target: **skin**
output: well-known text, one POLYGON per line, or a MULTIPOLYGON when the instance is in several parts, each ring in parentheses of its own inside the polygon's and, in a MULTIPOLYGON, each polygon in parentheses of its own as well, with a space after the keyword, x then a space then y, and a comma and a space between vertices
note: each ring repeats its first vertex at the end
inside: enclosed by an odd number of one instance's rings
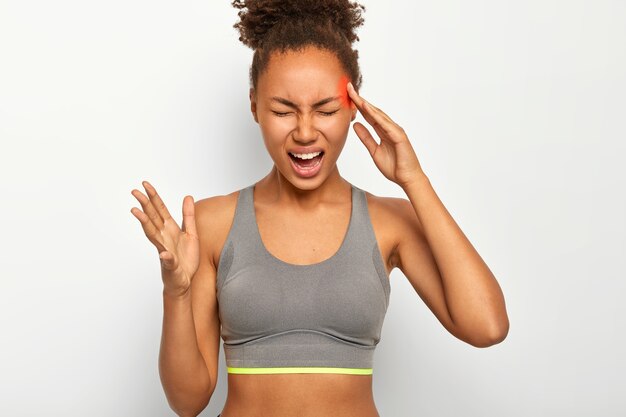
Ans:
MULTIPOLYGON (((371 220, 387 273, 398 267, 433 314, 452 335, 476 347, 487 347, 505 340, 509 325, 503 295, 494 276, 439 199, 423 170, 404 130, 382 111, 364 99, 355 91, 336 57, 332 53, 311 47, 301 51, 273 55, 267 69, 258 79, 257 91, 250 90, 251 112, 261 131, 266 148, 274 163, 270 172, 254 185, 254 209, 263 243, 272 255, 290 264, 312 264, 330 258, 338 249, 347 229, 351 207, 350 183, 340 176, 336 162, 345 144, 350 124, 359 112, 377 135, 379 142, 364 124, 356 122, 352 127, 375 165, 384 176, 402 187, 408 198, 379 197, 366 192, 371 220), (287 151, 297 145, 322 147, 325 153, 322 168, 313 178, 301 178, 293 171, 287 151), (325 98, 339 97, 317 109, 310 105, 325 98), (278 96, 297 104, 297 109, 271 99, 278 96)), ((228 374, 228 395, 221 417, 250 417, 258 415, 320 417, 379 417, 373 400, 372 375, 309 374, 280 374, 258 375, 228 374)), ((183 203, 182 247, 189 252, 188 243, 196 233, 200 243, 200 265, 188 291, 179 292, 172 283, 168 293, 177 300, 190 298, 192 305, 198 347, 207 369, 196 375, 199 380, 210 380, 208 391, 203 381, 198 390, 213 393, 217 381, 220 335, 215 283, 216 265, 233 220, 238 191, 227 195, 210 197, 194 203, 187 196, 183 203)), ((145 183, 148 196, 132 191, 149 215, 134 211, 152 241, 159 239, 147 218, 152 217, 157 230, 165 230, 170 217, 153 186, 145 183)), ((170 268, 180 270, 194 268, 173 256, 170 268)), ((188 373, 179 375, 178 385, 190 380, 188 373)), ((209 400, 205 398, 196 409, 202 409, 209 400)))

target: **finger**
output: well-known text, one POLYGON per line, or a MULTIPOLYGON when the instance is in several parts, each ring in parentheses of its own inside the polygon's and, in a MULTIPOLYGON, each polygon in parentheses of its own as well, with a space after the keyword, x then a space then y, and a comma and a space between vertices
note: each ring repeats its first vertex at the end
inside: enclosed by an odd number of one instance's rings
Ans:
MULTIPOLYGON (((381 140, 390 140, 390 135, 389 131, 385 130, 383 126, 379 123, 374 120, 373 120, 366 118, 366 121, 368 121, 381 140)), ((366 103, 365 106, 369 106, 369 103, 366 103)), ((362 127, 365 128, 365 126, 361 124, 362 127)), ((374 136, 370 134, 370 136, 372 136, 373 137, 374 136)), ((369 130, 368 133, 369 135, 369 130)))
POLYGON ((363 99, 356 91, 351 83, 349 83, 348 88, 349 92, 351 92, 356 97, 357 103, 361 105, 360 111, 362 107, 362 114, 367 112, 372 113, 372 112, 376 113, 377 112, 389 122, 393 126, 399 127, 387 114, 380 109, 369 102, 363 99))
POLYGON ((161 230, 163 229, 163 220, 156 210, 149 198, 136 189, 130 192, 138 200, 142 207, 143 211, 154 225, 156 229, 161 230))
POLYGON ((379 138, 384 139, 382 138, 389 139, 389 136, 390 138, 389 132, 383 129, 382 125, 376 122, 372 122, 371 125, 375 132, 378 134, 379 138))
POLYGON ((196 225, 195 220, 195 208, 194 201, 192 196, 185 196, 183 203, 183 215, 182 230, 192 236, 197 237, 196 225))
POLYGON ((173 219, 169 212, 156 190, 153 186, 146 181, 143 181, 142 183, 151 200, 159 215, 160 215, 164 222, 173 219))
POLYGON ((384 116, 382 112, 376 109, 370 102, 364 101, 364 107, 367 113, 370 117, 370 120, 366 119, 376 130, 380 135, 380 131, 381 132, 388 137, 392 135, 398 126, 392 121, 384 116))
POLYGON ((390 123, 394 125, 397 125, 386 113, 376 106, 369 102, 367 102, 367 106, 371 108, 376 112, 378 113, 383 117, 390 123))
POLYGON ((384 116, 382 112, 361 97, 354 88, 350 82, 347 87, 351 97, 367 122, 374 127, 377 132, 381 131, 388 136, 392 134, 396 125, 390 118, 384 116))
MULTIPOLYGON (((363 115, 366 121, 371 124, 374 129, 379 136, 380 137, 387 137, 388 133, 383 129, 381 125, 374 120, 371 115, 371 104, 367 102, 361 97, 358 94, 351 83, 348 83, 348 91, 352 94, 351 98, 355 103, 363 115)), ((362 123, 361 125, 367 133, 364 133, 365 136, 369 135, 375 143, 376 141, 362 123)), ((359 139, 363 139, 360 135, 359 139)))
MULTIPOLYGON (((366 104, 370 109, 370 111, 373 110, 380 113, 382 115, 391 123, 394 123, 392 119, 385 113, 377 107, 363 99, 356 91, 351 83, 349 83, 348 87, 348 91, 353 94, 355 95, 358 100, 358 102, 362 104, 362 106, 366 104)), ((351 94, 351 98, 353 98, 352 96, 351 94)))
POLYGON ((347 86, 348 93, 352 102, 354 102, 359 111, 365 116, 366 111, 363 106, 364 100, 356 91, 353 86, 352 83, 348 83, 348 88, 347 86))
POLYGON ((364 117, 368 123, 373 124, 373 119, 371 115, 372 109, 366 106, 366 102, 356 91, 350 82, 348 85, 348 90, 350 94, 350 97, 364 117))
POLYGON ((147 215, 137 208, 131 208, 131 213, 139 220, 141 224, 145 234, 148 238, 151 243, 153 243, 159 252, 165 250, 165 248, 158 239, 158 236, 160 236, 160 232, 156 228, 152 221, 147 215))
POLYGON ((372 157, 373 157, 377 147, 379 146, 375 139, 366 127, 362 124, 358 122, 353 123, 353 127, 357 135, 363 143, 372 157))

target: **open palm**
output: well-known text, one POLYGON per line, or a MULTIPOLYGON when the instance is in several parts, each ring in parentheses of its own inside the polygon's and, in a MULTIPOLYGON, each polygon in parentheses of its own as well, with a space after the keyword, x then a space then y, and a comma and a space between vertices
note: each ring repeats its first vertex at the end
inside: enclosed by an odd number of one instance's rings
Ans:
POLYGON ((158 250, 161 263, 164 292, 174 295, 184 294, 190 287, 192 278, 199 266, 199 241, 196 228, 193 197, 187 195, 183 200, 183 220, 181 229, 171 215, 154 187, 145 180, 143 184, 148 197, 136 189, 131 192, 137 199, 143 208, 143 212, 135 207, 131 208, 131 213, 140 221, 145 234, 158 250))

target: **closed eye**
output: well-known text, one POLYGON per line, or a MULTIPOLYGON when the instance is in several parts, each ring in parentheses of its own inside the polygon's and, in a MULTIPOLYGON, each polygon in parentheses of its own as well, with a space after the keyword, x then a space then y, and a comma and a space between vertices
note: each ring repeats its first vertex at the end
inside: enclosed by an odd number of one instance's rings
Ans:
MULTIPOLYGON (((289 112, 280 112, 272 111, 273 113, 279 117, 284 117, 291 113, 289 112)), ((320 111, 321 114, 325 116, 331 116, 339 111, 340 110, 334 110, 336 111, 328 112, 324 112, 320 111)))

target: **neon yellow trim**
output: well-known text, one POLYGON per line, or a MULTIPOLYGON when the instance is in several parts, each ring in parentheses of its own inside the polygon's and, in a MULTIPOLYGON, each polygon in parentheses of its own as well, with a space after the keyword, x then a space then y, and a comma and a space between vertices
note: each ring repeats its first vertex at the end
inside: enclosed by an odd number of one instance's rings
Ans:
POLYGON ((297 373, 328 373, 349 374, 368 375, 373 374, 373 368, 348 368, 326 367, 281 367, 259 368, 243 368, 227 367, 227 372, 234 374, 274 374, 297 373))

